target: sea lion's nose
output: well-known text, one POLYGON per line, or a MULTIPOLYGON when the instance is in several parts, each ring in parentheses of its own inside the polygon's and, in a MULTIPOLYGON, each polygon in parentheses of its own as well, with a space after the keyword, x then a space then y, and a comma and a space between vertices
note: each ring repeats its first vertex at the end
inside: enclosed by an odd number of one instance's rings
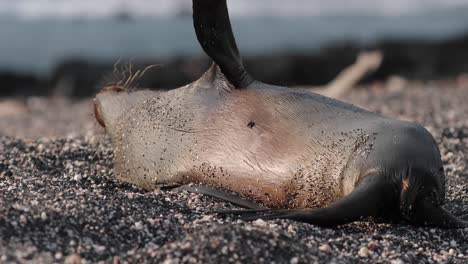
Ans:
MULTIPOLYGON (((96 119, 99 124, 104 128, 106 127, 105 123, 102 117, 101 109, 100 107, 99 100, 97 97, 93 99, 93 103, 94 113, 96 119)), ((107 93, 111 92, 118 93, 123 92, 125 89, 119 86, 112 85, 114 86, 107 86, 101 89, 98 94, 107 93)))
POLYGON ((93 99, 93 104, 94 114, 96 119, 99 124, 100 125, 104 128, 105 128, 105 124, 101 116, 100 110, 98 104, 98 99, 96 98, 93 99))

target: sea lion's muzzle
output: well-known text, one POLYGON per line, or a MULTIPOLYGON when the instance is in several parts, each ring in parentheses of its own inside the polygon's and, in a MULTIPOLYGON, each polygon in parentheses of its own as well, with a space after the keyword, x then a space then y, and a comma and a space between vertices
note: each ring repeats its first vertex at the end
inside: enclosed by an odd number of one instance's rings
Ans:
POLYGON ((124 91, 125 91, 125 89, 121 87, 117 86, 106 86, 100 90, 98 94, 93 100, 93 109, 96 120, 99 124, 100 125, 104 128, 106 127, 106 124, 103 117, 102 109, 101 104, 101 100, 100 100, 102 96, 99 96, 105 93, 120 93, 124 91))
POLYGON ((100 126, 101 125, 104 129, 106 127, 104 122, 101 116, 100 109, 98 105, 97 99, 95 97, 93 100, 93 109, 96 120, 100 126))
POLYGON ((133 92, 129 92, 123 88, 118 86, 109 86, 103 88, 96 96, 93 101, 93 109, 96 120, 101 126, 107 130, 111 126, 118 122, 122 115, 127 113, 136 104, 147 99, 150 95, 154 95, 154 93, 147 90, 142 90, 133 92))

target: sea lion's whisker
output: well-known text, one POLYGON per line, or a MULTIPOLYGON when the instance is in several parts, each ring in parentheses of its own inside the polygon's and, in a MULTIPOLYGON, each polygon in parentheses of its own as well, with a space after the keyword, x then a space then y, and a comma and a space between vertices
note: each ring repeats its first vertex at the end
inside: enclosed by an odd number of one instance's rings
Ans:
POLYGON ((150 65, 146 67, 145 68, 142 72, 140 76, 140 78, 143 77, 144 74, 149 70, 158 66, 160 66, 160 64, 153 64, 151 65, 150 65))
POLYGON ((128 88, 139 75, 141 71, 142 70, 137 70, 137 71, 132 77, 132 74, 124 85, 125 88, 128 88))
POLYGON ((124 85, 127 89, 128 88, 131 86, 132 86, 136 85, 136 81, 137 83, 144 75, 147 71, 155 67, 159 66, 159 64, 154 64, 146 67, 141 71, 142 70, 139 70, 134 74, 132 78, 128 80, 126 84, 124 85))
POLYGON ((120 58, 114 63, 113 68, 113 74, 114 80, 115 80, 119 79, 118 75, 119 71, 118 66, 121 60, 121 58, 120 58))

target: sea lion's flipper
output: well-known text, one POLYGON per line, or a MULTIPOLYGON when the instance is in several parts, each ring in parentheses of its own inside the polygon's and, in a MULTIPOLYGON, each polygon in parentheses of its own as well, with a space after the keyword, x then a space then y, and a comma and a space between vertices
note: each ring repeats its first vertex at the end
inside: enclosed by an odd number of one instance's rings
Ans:
POLYGON ((220 189, 216 188, 206 185, 183 185, 172 190, 174 191, 185 191, 193 193, 203 194, 220 199, 241 207, 252 209, 262 209, 263 207, 249 200, 243 198, 239 196, 220 189))
POLYGON ((255 80, 245 71, 235 40, 231 26, 227 7, 226 0, 193 0, 193 13, 194 25, 197 37, 203 49, 214 61, 220 68, 222 72, 233 85, 237 88, 245 88, 255 80))
POLYGON ((416 202, 414 210, 415 210, 414 214, 410 220, 412 224, 427 226, 431 226, 445 228, 463 228, 468 227, 468 222, 457 218, 443 208, 438 205, 434 205, 430 200, 426 199, 422 199, 416 202))
POLYGON ((382 178, 369 175, 363 181, 355 190, 346 196, 326 207, 314 209, 290 209, 268 210, 249 210, 225 211, 219 213, 228 214, 239 214, 241 220, 270 219, 290 219, 321 226, 335 226, 344 224, 359 220, 368 217, 378 215, 379 208, 385 206, 383 198, 387 195, 382 178))

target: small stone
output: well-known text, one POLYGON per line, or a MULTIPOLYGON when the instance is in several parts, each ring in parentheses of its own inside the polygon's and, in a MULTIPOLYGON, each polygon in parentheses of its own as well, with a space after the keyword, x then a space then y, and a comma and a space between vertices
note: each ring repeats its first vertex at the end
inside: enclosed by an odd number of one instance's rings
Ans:
POLYGON ((451 255, 455 255, 456 251, 454 249, 450 248, 448 252, 450 256, 451 255))
POLYGON ((432 233, 435 233, 436 231, 436 229, 430 229, 431 234, 432 233))
POLYGON ((81 174, 76 174, 73 179, 76 181, 79 181, 83 179, 81 178, 83 178, 81 174))
POLYGON ((323 245, 319 246, 319 250, 324 251, 322 252, 327 252, 331 251, 331 247, 327 244, 321 244, 323 245))
POLYGON ((221 250, 222 254, 227 255, 228 253, 228 247, 227 246, 223 246, 221 250))
POLYGON ((23 224, 27 223, 27 219, 25 215, 20 215, 20 217, 19 222, 23 224))
POLYGON ((376 242, 374 241, 369 241, 367 246, 369 250, 374 251, 376 250, 377 246, 376 242))
POLYGON ((39 152, 43 152, 45 150, 45 146, 43 144, 39 144, 37 147, 37 148, 39 152))
POLYGON ((72 255, 67 256, 65 259, 64 263, 67 264, 81 264, 82 262, 81 258, 80 256, 76 254, 72 254, 72 255))
POLYGON ((358 254, 360 257, 367 258, 369 256, 369 252, 368 248, 364 246, 365 247, 363 247, 359 250, 358 254))
POLYGON ((445 260, 446 259, 443 255, 435 254, 433 256, 433 260, 437 262, 441 262, 445 260))
POLYGON ((134 228, 137 230, 142 230, 143 229, 143 225, 141 221, 139 221, 134 224, 134 228))
POLYGON ((57 254, 56 252, 54 256, 55 258, 56 259, 60 259, 64 256, 63 255, 61 252, 57 252, 57 254))
POLYGON ((291 257, 290 264, 295 264, 299 263, 299 258, 297 257, 293 257, 292 259, 291 257))
POLYGON ((400 259, 394 259, 393 261, 392 259, 390 263, 393 264, 404 264, 404 262, 400 259))
POLYGON ((42 212, 41 215, 41 219, 45 221, 45 219, 46 221, 48 217, 46 213, 46 212, 42 212))
POLYGON ((105 251, 106 249, 106 247, 102 245, 93 245, 94 250, 99 253, 101 253, 105 251))
POLYGON ((457 242, 455 240, 451 240, 450 242, 450 246, 454 248, 458 247, 457 246, 457 242))
POLYGON ((252 222, 253 224, 258 226, 265 227, 267 224, 264 220, 260 219, 258 219, 252 222))

